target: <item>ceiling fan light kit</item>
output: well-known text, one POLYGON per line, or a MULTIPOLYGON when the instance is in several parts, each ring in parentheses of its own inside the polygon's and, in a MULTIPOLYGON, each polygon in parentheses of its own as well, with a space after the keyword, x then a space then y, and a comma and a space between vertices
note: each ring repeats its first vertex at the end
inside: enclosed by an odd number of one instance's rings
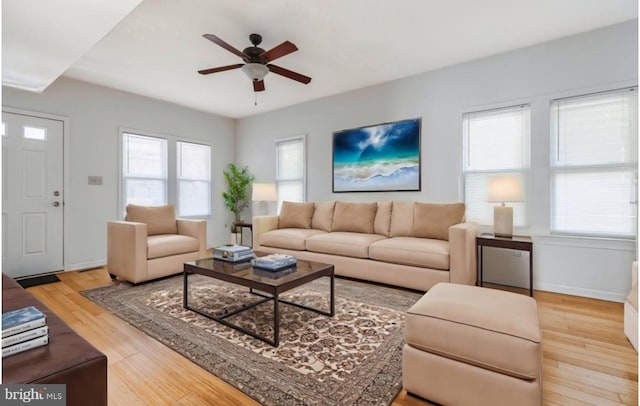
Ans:
POLYGON ((269 69, 265 65, 258 63, 246 63, 241 69, 251 80, 256 81, 260 81, 269 73, 269 69))
POLYGON ((263 78, 270 72, 277 74, 304 84, 310 83, 311 78, 296 72, 271 64, 272 61, 289 54, 298 50, 296 46, 288 40, 267 51, 257 46, 262 42, 262 37, 258 34, 252 34, 248 37, 253 45, 240 51, 213 34, 204 34, 203 37, 241 58, 244 63, 200 70, 197 72, 204 75, 240 68, 252 80, 254 92, 264 91, 265 89, 263 78))

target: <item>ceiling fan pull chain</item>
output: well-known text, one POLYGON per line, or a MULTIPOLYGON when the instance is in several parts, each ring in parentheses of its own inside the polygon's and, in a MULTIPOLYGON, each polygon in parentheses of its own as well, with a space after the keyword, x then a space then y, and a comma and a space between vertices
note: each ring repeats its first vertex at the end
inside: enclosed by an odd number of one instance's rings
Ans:
POLYGON ((258 107, 257 106, 257 92, 254 92, 254 106, 258 107))

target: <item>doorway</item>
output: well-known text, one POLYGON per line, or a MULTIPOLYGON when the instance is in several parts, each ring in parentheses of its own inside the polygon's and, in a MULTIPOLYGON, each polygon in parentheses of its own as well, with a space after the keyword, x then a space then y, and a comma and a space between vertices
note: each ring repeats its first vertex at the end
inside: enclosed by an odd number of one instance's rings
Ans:
POLYGON ((63 170, 64 164, 63 157, 64 121, 41 117, 27 113, 16 113, 3 110, 2 119, 2 271, 13 278, 60 271, 64 268, 63 252, 64 218, 63 170))

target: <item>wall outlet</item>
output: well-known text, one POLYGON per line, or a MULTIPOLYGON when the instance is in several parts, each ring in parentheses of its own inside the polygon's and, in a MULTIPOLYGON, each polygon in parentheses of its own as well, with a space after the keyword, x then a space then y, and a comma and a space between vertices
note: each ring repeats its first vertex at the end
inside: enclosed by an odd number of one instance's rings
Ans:
POLYGON ((103 183, 103 177, 101 176, 88 176, 88 185, 102 185, 103 183))

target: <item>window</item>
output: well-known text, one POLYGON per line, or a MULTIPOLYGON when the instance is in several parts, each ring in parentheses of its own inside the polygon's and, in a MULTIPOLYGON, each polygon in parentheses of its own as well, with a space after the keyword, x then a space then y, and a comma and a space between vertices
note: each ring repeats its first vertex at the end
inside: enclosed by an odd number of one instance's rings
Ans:
POLYGON ((183 217, 196 216, 209 216, 211 213, 211 148, 206 145, 197 144, 185 142, 177 142, 177 158, 178 200, 179 216, 183 217))
POLYGON ((527 226, 526 202, 527 198, 527 181, 529 168, 530 106, 524 105, 511 107, 467 113, 463 115, 463 165, 464 191, 467 219, 485 225, 493 224, 493 204, 488 202, 488 182, 490 177, 497 175, 514 175, 520 177, 522 183, 525 201, 508 203, 513 208, 514 218, 513 222, 514 226, 527 226))
POLYGON ((305 136, 276 141, 276 183, 278 199, 278 212, 283 201, 294 201, 301 202, 305 201, 305 160, 306 156, 305 151, 305 136))
POLYGON ((636 208, 637 160, 637 88, 633 88, 554 100, 551 106, 551 175, 551 232, 574 235, 621 237, 633 238, 636 233, 636 208))
POLYGON ((168 200, 167 182, 168 184, 167 139, 128 133, 123 133, 123 193, 124 208, 128 204, 132 204, 152 206, 167 204, 168 200))
POLYGON ((180 217, 207 217, 211 215, 211 146, 198 143, 179 141, 174 137, 134 133, 122 131, 122 213, 128 203, 152 206, 170 204, 176 205, 176 215, 180 217))

